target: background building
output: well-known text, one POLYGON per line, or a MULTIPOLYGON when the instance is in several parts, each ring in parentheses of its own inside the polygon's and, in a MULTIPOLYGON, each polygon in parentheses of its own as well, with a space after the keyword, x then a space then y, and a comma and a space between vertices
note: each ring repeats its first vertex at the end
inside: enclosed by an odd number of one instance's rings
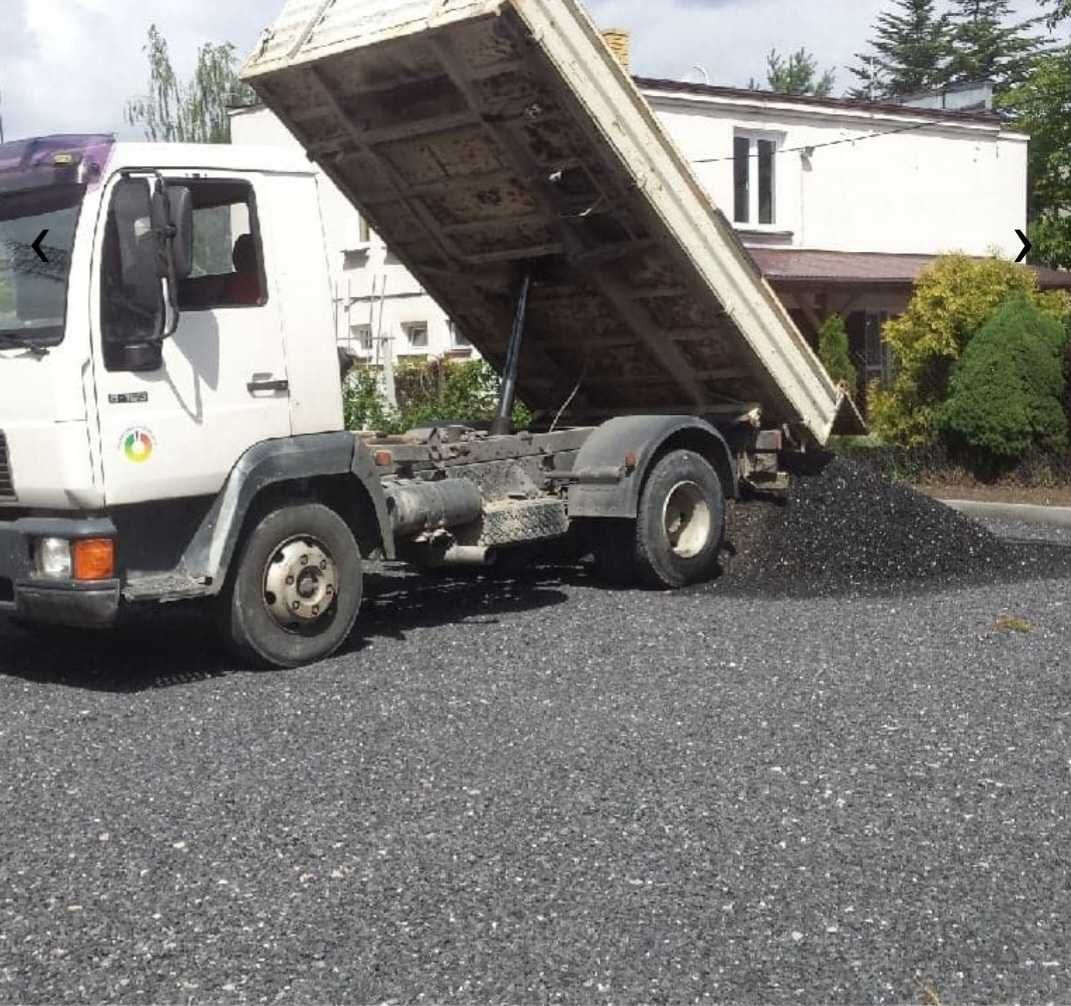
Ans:
MULTIPOLYGON (((846 320, 861 382, 888 376, 893 364, 880 336, 883 321, 904 310, 919 272, 941 252, 1017 257, 1022 247, 1015 229, 1026 230, 1028 137, 1013 130, 993 111, 988 85, 960 87, 885 104, 787 95, 638 77, 636 82, 673 138, 803 330, 813 340, 824 318, 839 312, 846 320)), ((326 238, 334 279, 338 338, 370 362, 450 356, 464 359, 477 357, 465 337, 361 219, 328 179, 323 178, 328 226, 326 238)), ((266 109, 256 107, 233 112, 233 142, 297 145, 288 132, 266 109)), ((616 32, 606 38, 625 64, 628 60, 628 34, 616 32)), ((1068 286, 1069 274, 1038 270, 1043 286, 1068 286)))

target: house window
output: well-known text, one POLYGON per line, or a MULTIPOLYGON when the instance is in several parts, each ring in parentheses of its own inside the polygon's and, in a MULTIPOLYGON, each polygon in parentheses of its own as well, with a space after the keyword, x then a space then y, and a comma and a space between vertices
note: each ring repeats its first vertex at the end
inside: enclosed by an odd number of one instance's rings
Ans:
POLYGON ((353 325, 351 328, 351 339, 358 344, 362 352, 367 353, 371 353, 373 349, 373 339, 371 325, 353 325))
POLYGON ((361 245, 370 243, 371 237, 370 227, 366 218, 362 214, 359 218, 358 230, 359 228, 359 241, 361 245))
POLYGON ((883 337, 883 328, 889 317, 888 312, 868 312, 866 316, 865 329, 865 382, 879 381, 883 386, 889 385, 895 376, 897 365, 895 353, 883 337))
POLYGON ((407 342, 407 347, 411 350, 426 350, 428 347, 428 327, 426 323, 422 322, 418 323, 410 323, 402 326, 407 342))
POLYGON ((451 321, 449 323, 452 347, 456 349, 468 349, 472 347, 472 343, 462 332, 455 322, 451 321))
POLYGON ((773 225, 776 221, 775 185, 776 181, 776 156, 779 140, 772 136, 738 134, 734 140, 734 221, 739 224, 773 225))

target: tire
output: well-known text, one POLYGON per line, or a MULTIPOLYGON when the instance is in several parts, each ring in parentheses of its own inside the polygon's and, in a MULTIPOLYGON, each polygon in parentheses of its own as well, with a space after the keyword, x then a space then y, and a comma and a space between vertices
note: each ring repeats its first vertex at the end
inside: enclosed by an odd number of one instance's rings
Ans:
POLYGON ((317 503, 287 504, 263 514, 241 543, 221 601, 220 619, 226 644, 239 659, 270 668, 292 668, 320 661, 334 653, 351 634, 362 600, 363 581, 360 551, 348 526, 332 509, 317 503))
POLYGON ((597 575, 615 585, 639 584, 656 589, 676 589, 707 580, 716 574, 725 531, 726 504, 720 479, 708 461, 696 452, 678 449, 667 454, 656 463, 647 478, 641 497, 636 521, 599 520, 591 530, 597 575))
POLYGON ((711 464, 699 454, 686 450, 677 450, 667 454, 655 465, 648 478, 641 496, 635 536, 635 560, 640 581, 655 589, 676 589, 710 579, 716 574, 725 531, 726 502, 720 479, 711 464))

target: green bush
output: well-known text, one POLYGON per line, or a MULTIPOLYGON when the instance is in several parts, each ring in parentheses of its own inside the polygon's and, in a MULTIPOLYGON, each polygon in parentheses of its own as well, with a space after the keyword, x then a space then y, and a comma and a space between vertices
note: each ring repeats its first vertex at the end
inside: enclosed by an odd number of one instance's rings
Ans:
POLYGON ((884 325, 883 336, 897 355, 899 371, 891 389, 874 388, 868 396, 871 428, 887 442, 914 447, 933 443, 937 439, 940 417, 954 365, 979 330, 1001 305, 1024 298, 1046 316, 1062 321, 1069 316, 1069 299, 1061 292, 1039 292, 1035 273, 1000 258, 978 260, 964 255, 943 256, 921 274, 906 313, 884 325))
POLYGON ((344 422, 348 430, 371 430, 384 433, 396 433, 397 413, 388 406, 382 394, 377 373, 370 368, 361 368, 350 372, 345 380, 343 388, 344 422))
MULTIPOLYGON (((433 360, 426 363, 401 365, 395 373, 397 408, 390 407, 383 396, 378 372, 365 368, 354 371, 347 380, 344 392, 346 428, 369 430, 390 434, 402 433, 440 421, 487 423, 495 417, 501 384, 499 377, 489 365, 482 361, 460 362, 433 360)), ((532 422, 532 414, 523 403, 517 403, 512 416, 516 429, 524 429, 532 422)))
POLYGON ((1054 452, 1066 450, 1068 439, 1068 421, 1063 408, 1066 329, 1061 323, 1045 315, 1031 302, 1020 298, 1001 307, 970 342, 950 380, 950 395, 939 413, 938 426, 951 445, 971 451, 973 459, 984 469, 1000 468, 1033 451, 1054 452))
POLYGON ((818 354, 829 375, 836 384, 846 385, 850 394, 854 395, 857 387, 857 371, 851 360, 848 335, 843 318, 837 314, 833 314, 823 324, 819 332, 819 343, 818 354))

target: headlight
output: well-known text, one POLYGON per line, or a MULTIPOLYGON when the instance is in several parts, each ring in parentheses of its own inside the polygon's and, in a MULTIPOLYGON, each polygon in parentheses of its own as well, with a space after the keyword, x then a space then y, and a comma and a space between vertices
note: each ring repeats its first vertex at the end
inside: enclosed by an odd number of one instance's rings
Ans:
POLYGON ((41 538, 36 541, 35 558, 37 571, 43 576, 58 579, 70 579, 72 575, 72 560, 70 542, 64 539, 56 538, 41 538))

